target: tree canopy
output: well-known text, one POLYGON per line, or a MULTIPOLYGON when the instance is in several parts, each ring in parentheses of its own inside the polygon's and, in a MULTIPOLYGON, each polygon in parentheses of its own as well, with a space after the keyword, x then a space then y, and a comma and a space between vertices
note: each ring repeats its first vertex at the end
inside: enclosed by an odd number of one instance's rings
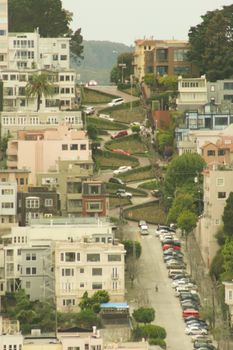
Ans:
POLYGON ((223 216, 222 216, 224 227, 223 229, 225 234, 233 238, 233 192, 230 192, 229 196, 226 201, 226 207, 225 205, 223 216))
POLYGON ((81 29, 79 28, 73 33, 70 27, 73 15, 72 13, 62 8, 62 0, 42 0, 38 1, 32 0, 8 0, 9 26, 9 32, 33 32, 37 28, 39 28, 40 37, 54 37, 67 36, 71 37, 71 51, 80 58, 82 58, 83 47, 81 44, 83 39, 81 35, 81 29))
POLYGON ((199 68, 201 74, 206 74, 208 80, 213 81, 232 77, 233 73, 233 15, 232 17, 233 9, 233 5, 225 6, 220 10, 209 11, 204 15, 202 17, 202 22, 196 26, 189 29, 189 39, 190 49, 188 53, 188 59, 199 68))
POLYGON ((25 89, 27 98, 28 97, 36 97, 37 99, 37 110, 38 112, 40 108, 41 98, 42 96, 47 97, 52 96, 54 92, 54 86, 50 79, 49 75, 46 73, 42 73, 40 74, 33 74, 30 78, 27 84, 25 89))
POLYGON ((138 322, 147 323, 151 323, 155 318, 155 310, 152 308, 141 307, 138 309, 134 310, 132 316, 133 314, 134 319, 138 322))

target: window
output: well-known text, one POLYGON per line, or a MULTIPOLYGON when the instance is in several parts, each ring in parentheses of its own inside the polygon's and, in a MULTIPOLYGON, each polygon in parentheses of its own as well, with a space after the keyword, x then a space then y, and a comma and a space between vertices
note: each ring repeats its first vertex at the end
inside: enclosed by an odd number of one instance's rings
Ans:
POLYGON ((90 185, 89 188, 89 193, 92 194, 100 194, 101 193, 100 188, 101 190, 101 186, 99 185, 90 185))
POLYGON ((220 225, 220 220, 218 219, 215 220, 215 225, 220 225))
POLYGON ((84 273, 84 268, 80 268, 80 273, 84 273))
POLYGON ((26 208, 39 208, 40 204, 40 199, 38 198, 29 198, 29 196, 26 200, 26 208))
POLYGON ((80 350, 80 347, 74 346, 76 347, 68 347, 67 350, 80 350))
POLYGON ((84 288, 84 283, 80 283, 80 288, 84 288))
POLYGON ((60 58, 61 61, 63 61, 67 60, 67 55, 61 55, 60 58))
POLYGON ((161 75, 167 74, 168 72, 168 66, 157 66, 156 68, 156 72, 161 75))
POLYGON ((74 262, 75 260, 75 252, 66 252, 65 255, 65 261, 68 262, 74 262))
POLYGON ((66 144, 62 144, 62 150, 68 150, 68 145, 66 144))
POLYGON ((218 149, 218 156, 224 156, 225 154, 225 150, 224 149, 220 149, 219 151, 218 149))
POLYGON ((78 144, 71 144, 70 146, 70 150, 78 150, 78 144))
POLYGON ((86 149, 86 144, 81 144, 80 146, 80 150, 86 150, 87 148, 86 149))
POLYGON ((215 150, 208 150, 207 152, 207 156, 215 156, 215 150))
POLYGON ((26 255, 26 259, 27 261, 31 260, 31 256, 30 253, 27 253, 26 255))
POLYGON ((88 210, 92 210, 94 211, 98 210, 98 211, 102 210, 102 203, 100 202, 88 202, 88 210))
POLYGON ((187 51, 189 50, 185 49, 175 49, 174 52, 174 60, 175 62, 182 61, 182 62, 187 60, 187 51))
POLYGON ((225 82, 224 85, 224 90, 233 90, 233 82, 225 82))
POLYGON ((20 185, 24 185, 24 178, 20 178, 20 185))
POLYGON ((34 267, 32 267, 32 274, 34 274, 35 276, 36 272, 36 268, 34 267))
POLYGON ((10 209, 14 208, 14 203, 10 202, 3 202, 2 204, 2 208, 6 209, 10 209))
POLYGON ((62 271, 62 276, 74 276, 74 269, 70 268, 63 268, 62 271))
POLYGON ((67 45, 63 43, 62 45, 61 43, 61 48, 64 49, 66 49, 67 45))
POLYGON ((75 299, 63 299, 63 306, 74 306, 75 304, 75 299))
POLYGON ((2 189, 2 195, 13 195, 14 192, 13 189, 2 189))
POLYGON ((100 254, 87 254, 87 261, 91 262, 95 262, 100 261, 100 254))
POLYGON ((77 253, 77 261, 80 261, 80 253, 77 253))
POLYGON ((168 55, 168 49, 157 49, 156 52, 156 59, 159 61, 167 61, 168 55))
POLYGON ((233 102, 233 95, 225 95, 223 96, 224 100, 226 100, 232 102, 233 102))
POLYGON ((219 186, 224 186, 224 178, 217 178, 216 181, 216 185, 219 186))
POLYGON ((177 75, 182 75, 189 74, 190 72, 190 67, 188 66, 177 66, 175 67, 174 68, 174 74, 177 75))
POLYGON ((32 253, 31 258, 32 260, 36 260, 36 253, 32 253))
POLYGON ((48 198, 46 199, 45 200, 45 207, 49 207, 53 206, 53 199, 48 198))
POLYGON ((92 271, 92 276, 102 276, 102 268, 93 268, 92 271))
POLYGON ((229 301, 232 300, 233 295, 233 291, 231 290, 229 290, 228 293, 228 297, 229 301))
POLYGON ((35 275, 36 273, 36 267, 31 267, 33 268, 27 267, 26 270, 26 275, 35 275))
POLYGON ((218 199, 225 199, 226 197, 226 192, 218 192, 218 199))
POLYGON ((109 262, 112 261, 121 261, 121 255, 117 254, 109 254, 108 256, 108 260, 109 262))
POLYGON ((57 61, 58 60, 58 56, 59 55, 55 54, 52 56, 53 58, 52 57, 53 61, 57 61))
POLYGON ((102 289, 102 283, 92 283, 92 289, 96 290, 96 289, 100 290, 98 289, 102 289))

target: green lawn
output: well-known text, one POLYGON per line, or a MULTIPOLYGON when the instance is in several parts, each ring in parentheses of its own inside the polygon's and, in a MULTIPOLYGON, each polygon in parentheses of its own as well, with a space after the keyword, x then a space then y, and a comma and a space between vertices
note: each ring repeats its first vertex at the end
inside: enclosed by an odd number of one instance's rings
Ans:
POLYGON ((122 179, 125 182, 134 182, 141 181, 147 179, 151 179, 155 177, 155 175, 153 171, 151 166, 144 166, 146 167, 142 167, 134 169, 133 169, 125 173, 120 174, 118 177, 122 179))
POLYGON ((115 149, 123 149, 123 150, 128 152, 131 154, 139 154, 147 152, 146 146, 143 144, 138 134, 130 134, 132 135, 122 137, 108 142, 105 145, 106 148, 110 150, 115 149))
POLYGON ((119 97, 117 96, 105 93, 98 91, 93 90, 88 88, 83 87, 82 86, 81 91, 82 104, 95 104, 108 103, 114 98, 119 97))
POLYGON ((163 209, 159 205, 158 201, 154 201, 144 205, 136 206, 132 208, 123 210, 123 215, 125 219, 134 220, 136 221, 143 220, 147 221, 148 223, 157 224, 159 223, 162 224, 166 223, 166 215, 163 209))
POLYGON ((145 119, 145 112, 141 106, 139 106, 134 102, 132 110, 131 110, 130 106, 131 107, 129 103, 114 107, 115 108, 107 108, 101 111, 100 112, 100 113, 109 114, 117 121, 130 124, 132 122, 138 122, 142 123, 145 119))
POLYGON ((87 120, 88 121, 88 125, 94 125, 97 129, 114 130, 123 130, 128 129, 128 126, 124 124, 116 122, 112 122, 107 120, 101 119, 97 117, 91 117, 89 116, 87 120))
POLYGON ((122 207, 128 205, 132 204, 131 200, 126 198, 122 198, 114 197, 110 196, 109 199, 109 203, 110 209, 115 208, 122 206, 122 207))
POLYGON ((94 155, 94 159, 97 163, 100 168, 103 169, 116 169, 120 167, 121 166, 126 165, 130 166, 135 167, 139 165, 139 160, 135 157, 123 155, 119 155, 119 154, 113 152, 107 151, 98 150, 94 155))
POLYGON ((158 188, 158 181, 156 180, 150 180, 152 181, 147 181, 143 183, 142 183, 137 187, 148 190, 153 190, 158 188))

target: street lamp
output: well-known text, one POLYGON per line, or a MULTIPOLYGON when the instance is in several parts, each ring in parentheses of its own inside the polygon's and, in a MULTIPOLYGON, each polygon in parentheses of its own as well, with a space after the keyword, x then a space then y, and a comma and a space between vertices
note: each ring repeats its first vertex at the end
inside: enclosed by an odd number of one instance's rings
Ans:
POLYGON ((124 69, 126 69, 126 64, 124 63, 119 63, 118 65, 121 69, 122 70, 121 75, 121 81, 123 85, 124 82, 124 69))

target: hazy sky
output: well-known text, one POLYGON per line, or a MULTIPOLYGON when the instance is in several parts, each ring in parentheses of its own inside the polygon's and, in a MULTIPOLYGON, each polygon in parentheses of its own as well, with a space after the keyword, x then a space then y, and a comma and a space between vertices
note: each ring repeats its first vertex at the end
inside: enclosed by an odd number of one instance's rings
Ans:
POLYGON ((73 12, 73 18, 72 29, 74 30, 81 27, 84 40, 97 40, 117 42, 129 45, 134 45, 134 40, 145 37, 148 38, 152 36, 157 39, 187 39, 190 26, 194 26, 201 22, 201 15, 204 15, 207 11, 211 11, 217 8, 221 9, 223 5, 231 5, 233 0, 62 0, 63 8, 73 12))

